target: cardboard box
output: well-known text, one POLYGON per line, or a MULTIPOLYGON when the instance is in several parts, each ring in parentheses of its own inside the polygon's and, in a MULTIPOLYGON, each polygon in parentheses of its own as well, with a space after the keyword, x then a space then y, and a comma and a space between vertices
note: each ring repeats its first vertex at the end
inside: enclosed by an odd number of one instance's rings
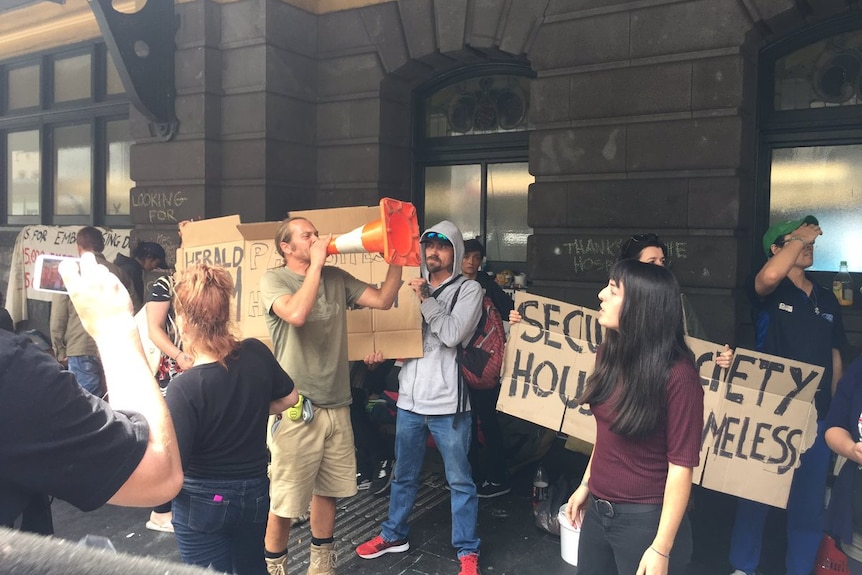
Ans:
MULTIPOLYGON (((816 412, 812 402, 823 368, 740 348, 735 351, 733 366, 725 373, 714 361, 724 346, 687 337, 688 344, 694 353, 704 391, 704 425, 701 437, 700 465, 694 472, 693 482, 711 489, 784 508, 786 504, 794 470, 799 464, 799 456, 812 445, 816 434, 816 412)), ((525 320, 511 327, 503 368, 502 387, 497 406, 499 410, 590 443, 595 443, 595 423, 590 411, 576 402, 595 363, 595 352, 603 337, 595 318, 596 311, 518 291, 514 302, 525 320)))
POLYGON ((191 222, 183 227, 182 245, 177 251, 177 269, 183 269, 198 262, 224 267, 230 272, 235 284, 235 295, 232 299, 233 317, 243 338, 254 337, 270 345, 270 337, 265 318, 267 313, 260 296, 260 280, 265 271, 283 266, 283 260, 276 250, 273 239, 279 224, 275 222, 241 224, 238 215, 191 222))
MULTIPOLYGON (((177 251, 177 270, 198 262, 225 267, 230 273, 236 285, 236 295, 232 301, 234 319, 243 338, 254 337, 271 345, 269 332, 266 323, 266 309, 260 293, 260 280, 267 270, 281 267, 284 261, 275 248, 274 238, 280 222, 267 222, 242 224, 238 215, 191 222, 183 227, 182 245, 177 251)), ((379 349, 388 358, 420 357, 422 353, 421 315, 418 300, 405 283, 399 291, 395 305, 389 310, 349 310, 347 314, 349 360, 359 360, 379 349)), ((379 217, 379 208, 356 207, 294 212, 289 215, 306 217, 315 224, 322 235, 345 233, 379 217)), ((362 281, 379 284, 385 279, 388 266, 379 254, 360 253, 331 256, 326 263, 344 269, 362 281)), ((404 268, 403 277, 419 276, 419 268, 404 268)))

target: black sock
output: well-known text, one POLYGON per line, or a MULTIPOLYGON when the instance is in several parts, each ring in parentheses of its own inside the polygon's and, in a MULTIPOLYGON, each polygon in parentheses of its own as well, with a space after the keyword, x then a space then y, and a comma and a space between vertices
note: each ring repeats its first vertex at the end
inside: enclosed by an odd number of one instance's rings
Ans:
POLYGON ((327 538, 317 538, 312 535, 311 541, 312 545, 320 546, 322 545, 329 544, 334 542, 334 535, 327 538))
POLYGON ((279 558, 283 556, 287 553, 287 549, 286 547, 283 551, 279 552, 271 552, 265 549, 264 552, 265 557, 271 559, 279 558))

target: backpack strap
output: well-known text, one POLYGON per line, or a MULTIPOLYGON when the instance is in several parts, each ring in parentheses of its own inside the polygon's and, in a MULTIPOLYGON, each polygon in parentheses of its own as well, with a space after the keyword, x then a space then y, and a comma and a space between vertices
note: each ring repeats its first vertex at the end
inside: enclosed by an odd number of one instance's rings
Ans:
MULTIPOLYGON (((458 383, 457 389, 458 397, 456 411, 456 415, 466 411, 468 398, 468 394, 467 387, 464 383, 461 366, 461 359, 462 347, 459 342, 456 346, 456 356, 458 383)), ((449 315, 451 315, 460 294, 461 289, 466 280, 460 273, 452 282, 438 288, 430 295, 435 298, 449 286, 453 286, 457 281, 457 288, 449 307, 449 315), (463 278, 459 283, 459 278, 463 278)), ((453 428, 455 422, 453 420, 453 428)))

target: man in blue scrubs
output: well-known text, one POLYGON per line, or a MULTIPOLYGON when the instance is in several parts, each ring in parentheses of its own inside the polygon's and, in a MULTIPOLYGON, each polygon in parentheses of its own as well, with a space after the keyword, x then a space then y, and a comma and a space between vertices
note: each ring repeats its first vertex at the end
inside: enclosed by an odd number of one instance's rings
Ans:
MULTIPOLYGON (((816 218, 809 215, 803 219, 782 222, 769 228, 763 238, 763 246, 768 259, 755 276, 749 279, 747 287, 753 308, 758 351, 824 367, 824 372, 815 396, 818 424, 818 432, 813 446, 801 456, 800 467, 795 470, 787 507, 787 551, 785 561, 787 575, 808 575, 813 572, 816 553, 823 535, 823 513, 825 489, 830 453, 823 436, 823 425, 835 387, 842 374, 840 350, 846 343, 840 307, 831 290, 816 284, 804 271, 813 264, 813 252, 816 239, 823 233, 816 218)), ((740 498, 731 539, 730 560, 735 572, 731 575, 753 575, 760 561, 764 526, 769 506, 740 498)))

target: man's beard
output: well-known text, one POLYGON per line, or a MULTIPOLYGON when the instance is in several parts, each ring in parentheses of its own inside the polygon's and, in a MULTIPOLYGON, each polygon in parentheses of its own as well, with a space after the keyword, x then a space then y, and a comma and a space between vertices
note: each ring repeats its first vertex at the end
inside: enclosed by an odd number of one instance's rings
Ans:
POLYGON ((449 271, 451 274, 451 269, 445 270, 442 263, 438 258, 433 260, 426 260, 426 267, 429 273, 438 273, 442 271, 449 271))

